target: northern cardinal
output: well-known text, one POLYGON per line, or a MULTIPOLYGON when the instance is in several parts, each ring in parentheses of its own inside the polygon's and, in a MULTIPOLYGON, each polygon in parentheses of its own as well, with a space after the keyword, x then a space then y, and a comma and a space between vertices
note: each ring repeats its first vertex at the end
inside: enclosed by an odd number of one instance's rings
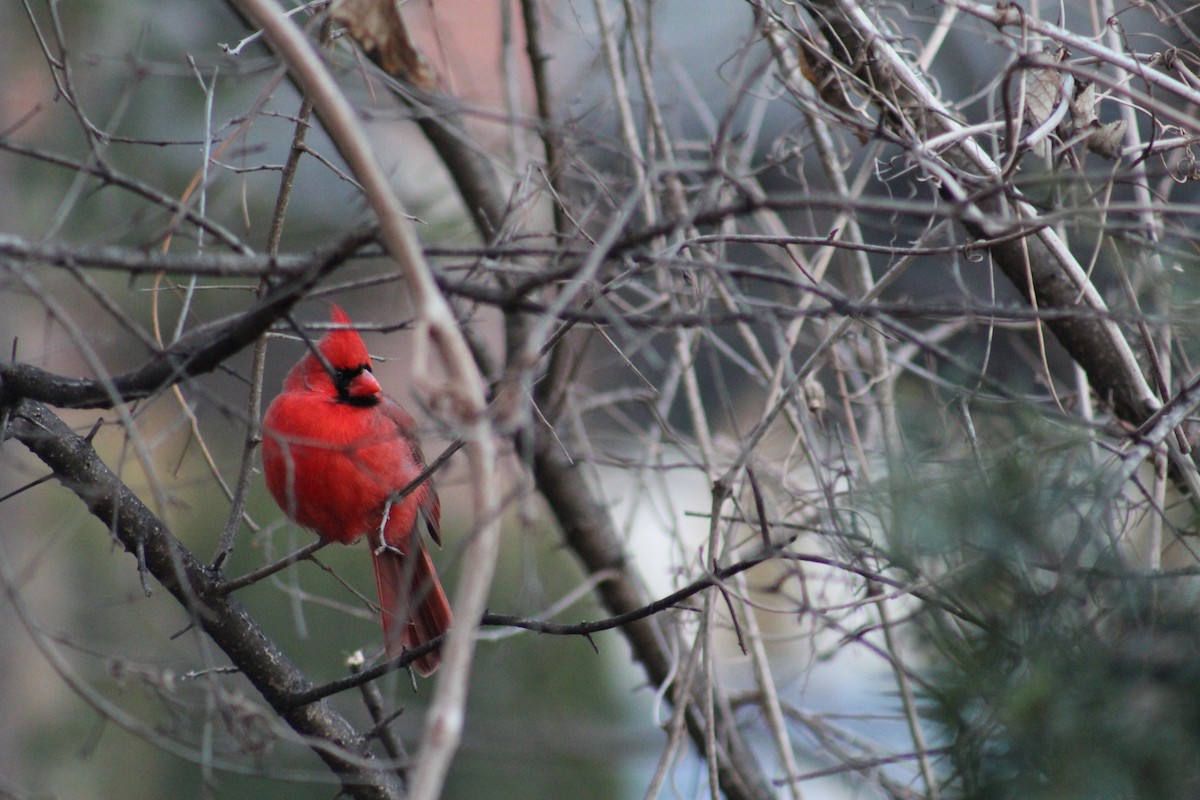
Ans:
MULTIPOLYGON (((412 416, 384 393, 372 373, 369 351, 342 308, 332 305, 332 322, 346 327, 329 331, 316 346, 327 365, 310 351, 288 372, 282 391, 269 406, 263 422, 262 454, 266 485, 279 506, 294 521, 330 541, 349 544, 366 535, 370 545, 379 598, 386 647, 389 659, 440 635, 452 625, 451 609, 418 529, 422 520, 434 541, 440 543, 440 503, 432 483, 428 480, 402 499, 393 501, 392 495, 410 484, 425 468, 412 416)), ((429 676, 440 663, 438 650, 413 662, 420 675, 429 676)))

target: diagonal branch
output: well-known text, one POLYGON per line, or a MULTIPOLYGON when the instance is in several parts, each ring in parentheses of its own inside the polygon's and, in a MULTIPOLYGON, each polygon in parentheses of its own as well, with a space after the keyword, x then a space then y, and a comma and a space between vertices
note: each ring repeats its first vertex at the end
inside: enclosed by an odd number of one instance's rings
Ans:
POLYGON ((382 241, 402 271, 419 319, 413 370, 419 379, 426 379, 428 348, 434 346, 450 378, 441 391, 462 427, 470 466, 476 532, 467 547, 462 569, 473 578, 460 584, 453 601, 459 617, 443 650, 443 665, 426 720, 426 733, 416 764, 411 795, 418 800, 432 800, 439 796, 452 758, 461 739, 474 646, 474 635, 489 594, 499 550, 499 492, 496 479, 496 448, 486 407, 485 384, 455 317, 440 290, 420 248, 413 224, 396 196, 356 112, 308 38, 274 0, 231 0, 231 4, 262 28, 272 46, 311 101, 316 115, 361 186, 379 224, 382 241))
MULTIPOLYGON (((644 606, 643 593, 605 508, 596 501, 578 464, 568 457, 550 431, 542 428, 533 455, 533 473, 538 486, 563 530, 564 538, 590 573, 610 572, 616 576, 597 585, 597 592, 602 603, 614 615, 633 614, 644 606)), ((721 788, 730 800, 763 800, 775 796, 757 761, 733 719, 718 707, 715 723, 718 749, 717 763, 721 788)), ((635 619, 621 628, 637 660, 641 663, 653 685, 660 688, 670 685, 674 672, 670 651, 660 618, 655 615, 635 619)), ((707 726, 698 686, 683 700, 688 731, 700 751, 704 750, 707 726)))
POLYGON ((1078 309, 1087 313, 1046 323, 1070 354, 1083 367, 1098 395, 1109 400, 1119 417, 1137 426, 1160 406, 1121 328, 1107 316, 1107 307, 1085 271, 1053 228, 1039 225, 1039 211, 1006 182, 1001 169, 913 67, 895 48, 860 4, 849 0, 821 0, 806 3, 818 19, 831 53, 860 78, 863 93, 878 106, 882 123, 909 149, 910 154, 940 185, 943 195, 961 207, 963 224, 975 237, 986 238, 1015 223, 1035 230, 1029 237, 992 244, 988 250, 1005 275, 1037 308, 1078 309), (926 142, 938 136, 954 143, 935 152, 926 142))
POLYGON ((64 408, 101 408, 152 396, 185 379, 212 371, 225 360, 256 340, 289 311, 323 277, 343 263, 361 247, 372 240, 372 231, 362 227, 312 261, 307 271, 280 285, 249 310, 230 320, 195 329, 164 350, 153 354, 147 362, 135 370, 108 378, 73 378, 57 375, 26 363, 0 363, 0 403, 10 403, 25 398, 64 408))
POLYGON ((291 698, 312 688, 312 682, 280 649, 241 604, 223 592, 217 573, 208 570, 109 469, 90 445, 44 405, 24 399, 12 407, 5 435, 17 439, 52 470, 57 478, 87 505, 90 512, 106 525, 129 554, 137 554, 148 571, 189 611, 196 625, 200 626, 275 710, 300 735, 339 778, 346 793, 355 798, 375 800, 404 797, 393 769, 374 758, 362 736, 340 715, 322 701, 298 707, 291 698))

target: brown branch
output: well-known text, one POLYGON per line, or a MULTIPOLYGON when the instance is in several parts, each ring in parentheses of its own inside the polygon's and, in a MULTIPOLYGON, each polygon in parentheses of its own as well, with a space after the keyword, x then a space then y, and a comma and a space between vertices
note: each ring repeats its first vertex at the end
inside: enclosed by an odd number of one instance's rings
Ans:
MULTIPOLYGON (((579 468, 562 450, 560 442, 546 428, 540 428, 532 457, 534 478, 563 531, 564 537, 589 574, 610 571, 618 577, 600 582, 596 590, 604 607, 617 616, 643 608, 641 587, 628 563, 621 540, 612 526, 607 509, 598 503, 579 468)), ((715 722, 718 749, 717 756, 720 785, 727 798, 765 800, 774 794, 756 758, 733 721, 718 707, 715 722)), ((656 689, 668 685, 674 673, 671 655, 659 617, 651 615, 636 619, 621 628, 635 656, 656 689)), ((685 718, 690 736, 702 753, 705 748, 707 723, 698 692, 694 691, 686 700, 685 718)))
POLYGON ((273 0, 230 0, 263 29, 269 43, 310 99, 318 118, 363 191, 378 222, 382 241, 402 272, 416 313, 418 334, 412 365, 417 381, 428 378, 430 348, 434 349, 447 373, 443 393, 452 402, 463 431, 470 470, 476 535, 469 541, 462 563, 472 580, 459 584, 453 600, 462 620, 450 632, 425 724, 427 733, 417 757, 411 795, 418 800, 433 800, 440 795, 449 763, 460 742, 474 646, 474 628, 485 607, 498 557, 500 527, 495 444, 486 410, 485 383, 454 314, 438 288, 419 245, 418 236, 372 146, 356 112, 303 32, 287 17, 273 0))
POLYGON ((538 0, 521 0, 522 16, 526 41, 526 49, 532 75, 541 127, 539 131, 545 151, 548 181, 556 196, 553 205, 555 229, 560 235, 568 230, 568 220, 562 204, 564 175, 564 163, 561 135, 556 125, 548 66, 551 56, 544 50, 540 10, 538 0))
POLYGON ((396 775, 374 757, 361 735, 340 715, 324 703, 297 705, 292 698, 312 688, 312 682, 282 651, 241 604, 220 590, 219 575, 205 567, 107 467, 89 444, 44 405, 24 399, 12 406, 6 435, 19 440, 51 470, 115 536, 128 553, 135 554, 154 578, 167 589, 287 724, 308 741, 314 751, 338 777, 346 794, 363 800, 404 797, 396 775))
POLYGON ((320 279, 338 267, 374 236, 368 228, 361 228, 312 260, 308 270, 279 286, 248 310, 229 320, 195 329, 165 350, 153 354, 144 365, 132 371, 104 379, 60 376, 26 363, 0 363, 0 404, 10 404, 23 397, 63 408, 101 408, 152 396, 185 379, 212 371, 226 359, 255 341, 292 309, 320 279))
MULTIPOLYGON (((486 613, 481 617, 480 626, 518 628, 545 635, 590 637, 597 633, 626 627, 678 606, 683 601, 727 579, 754 567, 775 559, 817 564, 845 571, 858 576, 869 582, 880 584, 905 592, 974 626, 985 628, 985 622, 967 610, 929 592, 856 565, 819 555, 791 553, 779 546, 759 555, 739 561, 699 578, 669 595, 624 613, 598 620, 573 623, 562 623, 504 614, 486 613)), ((425 655, 441 646, 444 637, 439 637, 394 659, 319 686, 292 698, 292 702, 299 704, 314 702, 373 681, 394 670, 406 667, 425 655)), ((272 573, 308 556, 300 551, 270 565, 272 573)))
MULTIPOLYGON (((1041 226, 1040 214, 1017 191, 971 136, 962 135, 962 126, 908 63, 893 48, 858 5, 842 0, 814 0, 808 2, 831 54, 859 78, 858 91, 878 107, 881 123, 940 186, 940 192, 964 212, 959 220, 972 235, 984 239, 1016 221, 1039 230, 1025 238, 994 243, 988 248, 993 259, 1013 285, 1037 308, 1107 311, 1101 298, 1060 239, 1049 229, 1041 226), (927 140, 949 134, 953 143, 931 154, 923 145, 927 140)), ((1161 405, 1146 380, 1122 331, 1112 322, 1087 315, 1049 321, 1048 327, 1086 372, 1096 393, 1110 401, 1118 417, 1137 426, 1161 405)))

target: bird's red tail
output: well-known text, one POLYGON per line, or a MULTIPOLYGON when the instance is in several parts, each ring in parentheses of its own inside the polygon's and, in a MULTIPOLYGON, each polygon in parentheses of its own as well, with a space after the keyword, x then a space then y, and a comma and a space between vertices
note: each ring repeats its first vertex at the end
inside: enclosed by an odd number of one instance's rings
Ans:
MULTIPOLYGON (((404 555, 392 548, 379 548, 376 541, 371 541, 371 550, 381 608, 385 642, 389 659, 400 656, 406 648, 414 648, 439 636, 450 628, 453 621, 452 612, 429 555, 424 546, 416 545, 414 553, 404 555)), ((427 676, 436 670, 441 660, 440 650, 436 650, 414 661, 413 666, 421 676, 427 676)))

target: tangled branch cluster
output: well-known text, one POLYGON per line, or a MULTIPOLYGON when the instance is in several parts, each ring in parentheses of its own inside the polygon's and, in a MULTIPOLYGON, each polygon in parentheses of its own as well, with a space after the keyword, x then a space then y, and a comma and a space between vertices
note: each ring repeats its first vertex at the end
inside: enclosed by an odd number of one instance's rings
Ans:
MULTIPOLYGON (((486 101, 459 92, 470 48, 447 61, 387 2, 312 3, 288 18, 271 0, 229 0, 228 47, 190 58, 186 79, 200 83, 204 113, 185 142, 161 116, 125 127, 120 112, 141 86, 176 82, 162 60, 140 53, 112 72, 123 95, 108 98, 85 78, 79 38, 61 6, 25 4, 23 48, 40 52, 56 114, 33 102, 0 125, 0 167, 72 182, 30 196, 59 210, 0 230, 0 289, 18 345, 0 367, 0 435, 34 456, 135 559, 144 588, 164 587, 201 640, 197 667, 245 754, 267 760, 257 726, 311 748, 352 797, 439 797, 462 736, 478 628, 588 637, 618 629, 665 713, 665 741, 647 783, 656 797, 692 752, 714 798, 800 797, 808 781, 843 774, 891 798, 973 791, 993 779, 977 740, 1020 732, 1001 711, 972 713, 922 664, 952 663, 962 681, 976 664, 1036 664, 1042 642, 1017 623, 1037 596, 1101 648, 1113 617, 1138 630, 1143 618, 1111 598, 1135 576, 1187 582, 1195 575, 1189 515, 1200 484, 1189 425, 1200 400, 1193 355, 1200 40, 1181 10, 1096 0, 1058 20, 1047 5, 940 0, 920 19, 906 5, 830 0, 709 4, 728 24, 719 62, 698 67, 672 35, 689 12, 598 0, 578 27, 536 0, 497 13, 501 88, 486 101), (409 388, 440 433, 463 450, 443 467, 463 502, 458 626, 446 640, 443 671, 411 766, 375 682, 423 654, 419 650, 322 684, 240 598, 316 559, 317 544, 232 575, 231 566, 274 533, 257 519, 255 463, 270 339, 299 332, 311 301, 334 293, 359 298, 380 335, 403 330, 409 388), (503 527, 543 514, 580 567, 577 590, 601 609, 596 621, 489 610, 503 527), (795 676, 863 652, 892 684, 904 746, 863 736, 836 714, 811 711, 795 676), (224 504, 209 560, 181 533, 180 486, 163 465, 159 415, 186 430, 224 504), (335 700, 361 690, 371 724, 360 725, 335 700), (290 130, 287 149, 258 143, 255 125, 290 130), (203 163, 180 192, 181 151, 203 163), (43 124, 84 142, 38 141, 43 124), (944 712, 935 724, 921 713, 922 697, 944 712), (567 57, 584 40, 593 60, 567 57), (233 425, 237 447, 216 442, 233 425), (53 353, 65 333, 70 358, 53 353)), ((0 570, 10 602, 56 672, 109 721, 145 731, 75 673, 24 597, 19 569, 0 570)), ((61 493, 8 444, 5 458, 28 475, 2 491, 6 505, 61 493)), ((183 738, 173 744, 205 767, 236 768, 183 738)))

